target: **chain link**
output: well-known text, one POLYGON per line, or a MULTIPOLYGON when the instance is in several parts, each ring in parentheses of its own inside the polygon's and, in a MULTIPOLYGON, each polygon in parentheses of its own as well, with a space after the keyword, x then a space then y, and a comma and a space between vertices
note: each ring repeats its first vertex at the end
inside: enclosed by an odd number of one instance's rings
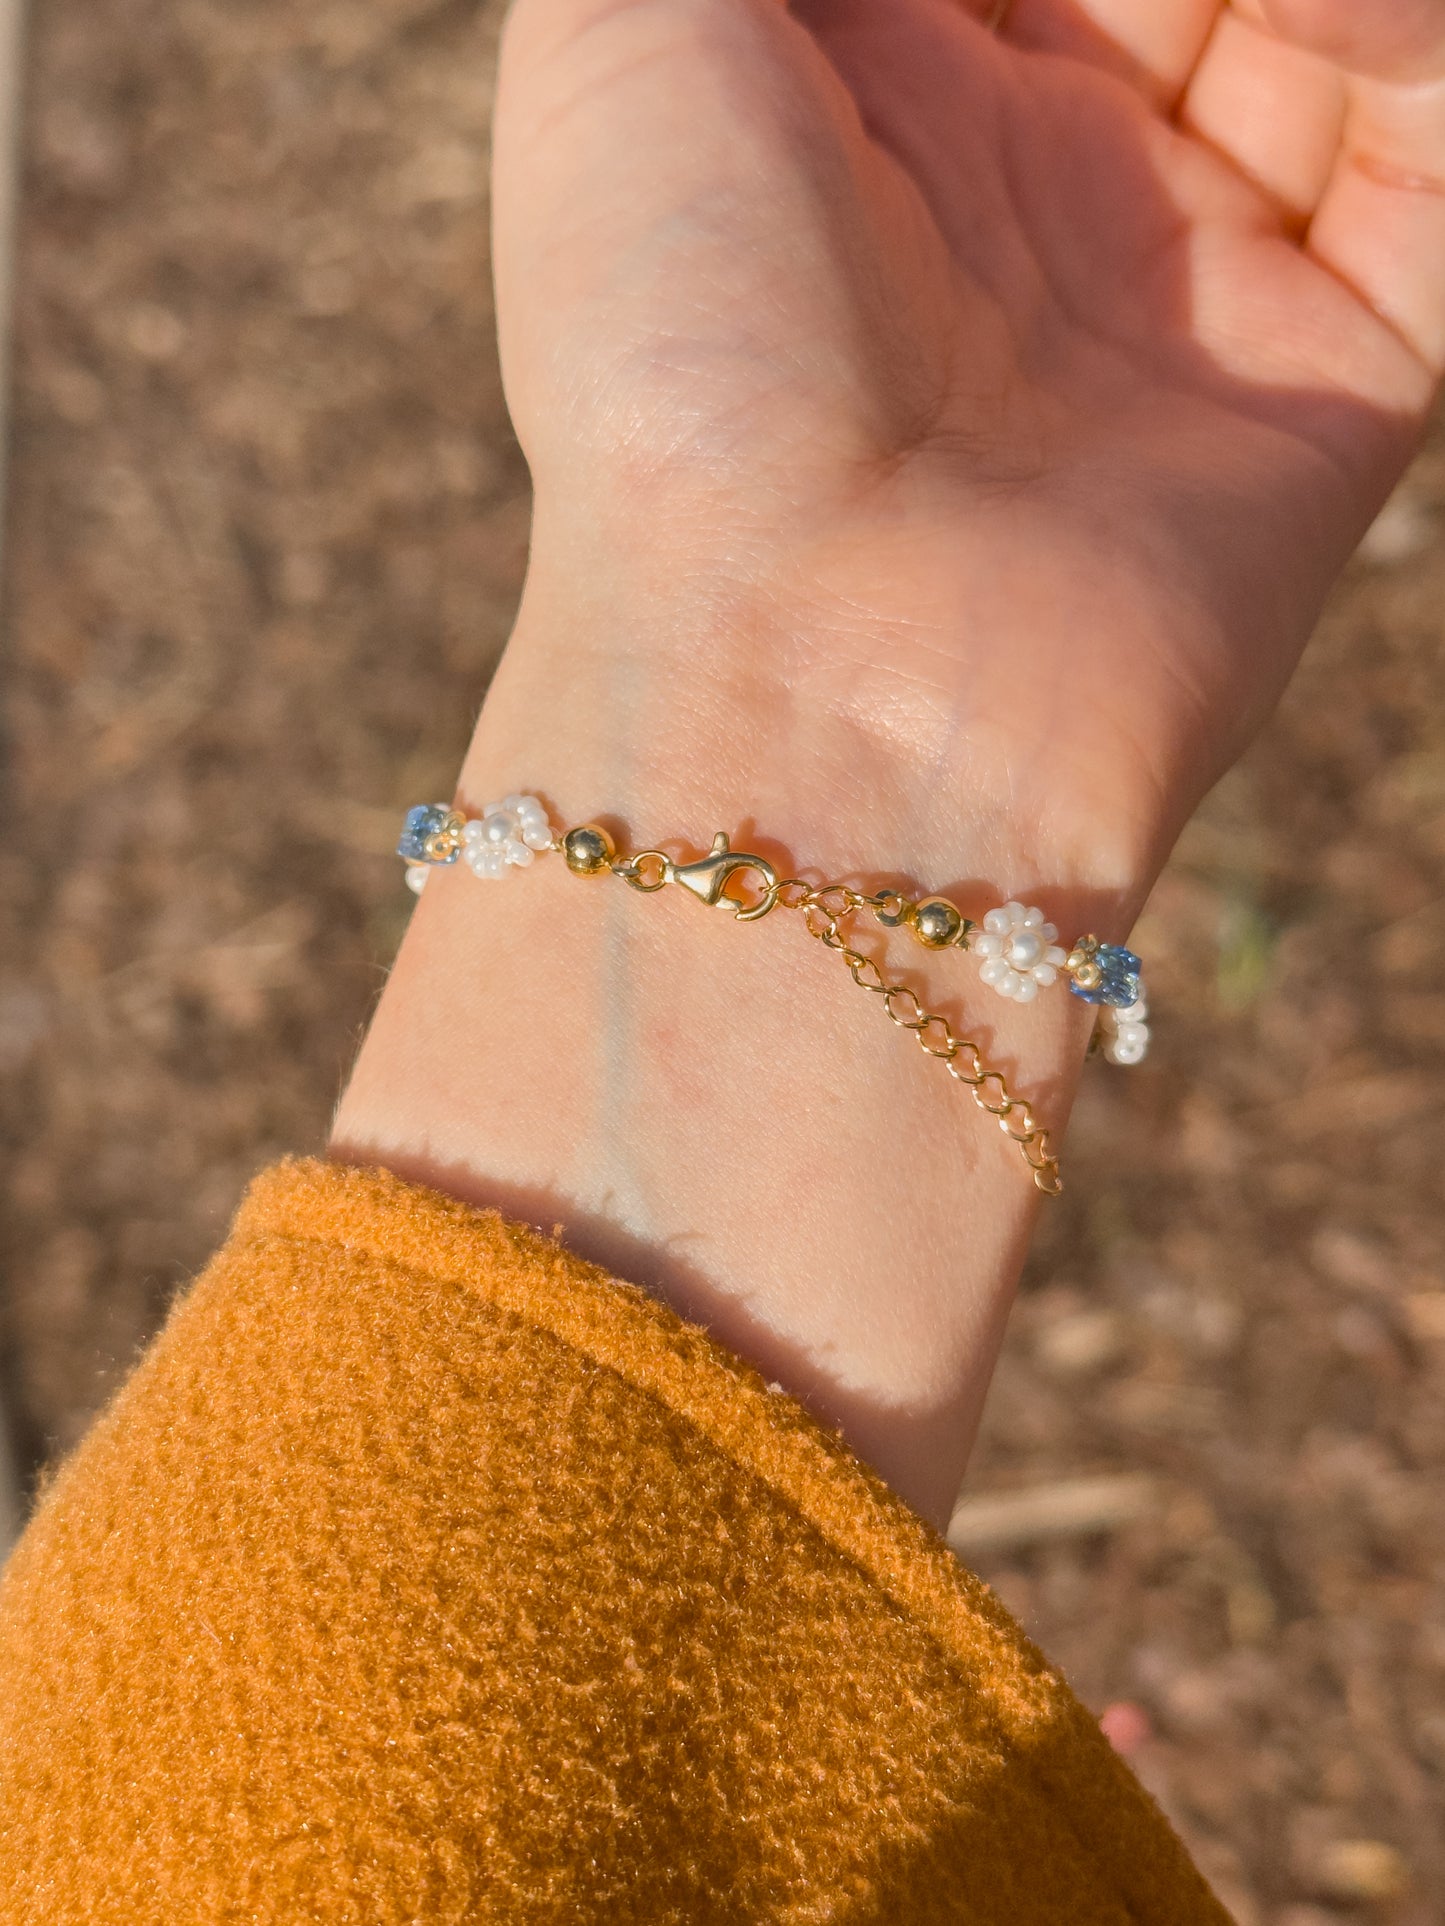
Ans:
POLYGON ((1013 1094, 1003 1073, 985 1064, 978 1044, 955 1033, 944 1015, 927 1009, 912 986, 887 979, 879 963, 848 943, 841 926, 845 919, 869 909, 881 925, 891 928, 916 914, 918 907, 896 891, 884 890, 870 896, 839 882, 813 886, 798 878, 781 879, 766 859, 731 849, 727 835, 719 831, 707 856, 683 863, 654 848, 618 857, 606 833, 592 824, 567 833, 558 846, 568 853, 573 837, 585 838, 585 849, 574 866, 585 875, 608 869, 636 890, 652 894, 673 883, 684 887, 705 903, 724 906, 741 920, 752 921, 779 907, 798 913, 809 935, 839 955, 858 987, 880 998, 890 1022, 912 1035, 927 1056, 939 1061, 1021 1152, 1038 1190, 1056 1197, 1062 1188, 1058 1162, 1050 1147, 1049 1132, 1037 1122, 1030 1102, 1013 1094))
POLYGON ((944 1014, 925 1009, 918 994, 908 985, 886 980, 877 961, 851 946, 841 930, 842 918, 866 907, 884 911, 879 921, 897 921, 890 913, 897 899, 888 894, 873 899, 839 884, 813 888, 795 878, 776 885, 776 905, 800 912, 808 933, 842 958, 855 984, 880 997, 890 1022, 913 1035, 925 1054, 942 1062, 957 1082, 969 1091, 979 1108, 997 1120, 1003 1133, 1020 1149, 1037 1188, 1047 1196, 1058 1196, 1063 1189, 1058 1160, 1051 1150, 1049 1131, 1037 1122, 1030 1102, 1013 1094, 1003 1073, 984 1064, 980 1047, 971 1039, 956 1035, 944 1014))

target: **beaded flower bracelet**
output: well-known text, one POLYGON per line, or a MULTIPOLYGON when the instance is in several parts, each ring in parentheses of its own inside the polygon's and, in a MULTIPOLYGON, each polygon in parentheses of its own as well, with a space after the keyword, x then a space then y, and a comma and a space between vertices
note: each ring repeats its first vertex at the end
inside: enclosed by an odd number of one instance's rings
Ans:
POLYGON ((540 799, 513 792, 470 820, 447 804, 417 805, 407 812, 397 852, 407 863, 407 884, 419 895, 433 868, 464 862, 479 878, 499 878, 549 852, 561 852, 569 871, 582 876, 614 874, 644 894, 679 885, 708 905, 723 905, 740 921, 752 923, 778 906, 800 912, 808 933, 842 957, 855 983, 879 996, 892 1023, 913 1034, 926 1054, 939 1060, 1020 1149, 1039 1190, 1054 1196, 1063 1188, 1047 1130, 1036 1121, 1030 1102, 1013 1094, 1002 1072, 984 1065, 979 1045, 956 1034, 944 1015, 926 1010, 914 989, 886 979, 876 961, 851 946, 842 931, 845 921, 866 909, 885 927, 903 926, 927 950, 960 949, 978 959, 980 980, 1006 1000, 1026 1004, 1063 979, 1073 995, 1099 1010, 1095 1042, 1111 1062, 1134 1065, 1145 1056, 1150 1034, 1140 960, 1131 950, 1086 934, 1066 949, 1042 911, 1013 900, 987 912, 978 926, 944 896, 913 898, 892 889, 865 894, 839 882, 819 885, 780 876, 773 862, 731 847, 727 832, 718 832, 707 855, 684 863, 655 848, 620 856, 608 831, 590 822, 556 834, 540 799))

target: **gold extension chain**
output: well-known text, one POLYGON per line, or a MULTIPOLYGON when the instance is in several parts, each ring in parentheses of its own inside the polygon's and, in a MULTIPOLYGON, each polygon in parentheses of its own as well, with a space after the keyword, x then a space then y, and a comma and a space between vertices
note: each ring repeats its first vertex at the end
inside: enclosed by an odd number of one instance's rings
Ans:
POLYGON ((779 885, 778 906, 801 910, 808 933, 842 958, 854 983, 880 998, 889 1021, 913 1036, 926 1055, 943 1063, 951 1076, 971 1094, 978 1108, 996 1119, 1005 1135, 1020 1148, 1038 1190, 1051 1197, 1061 1194, 1062 1182, 1057 1158, 1049 1150, 1049 1131, 1037 1123, 1029 1100, 1014 1096, 1002 1071, 985 1066, 979 1046, 972 1039, 957 1036, 944 1014, 926 1010, 916 992, 906 984, 886 981, 876 961, 850 946, 840 928, 842 917, 866 908, 883 909, 891 899, 866 897, 841 884, 812 888, 794 879, 779 885))
POLYGON ((1057 1159, 1050 1149, 1049 1131, 1037 1122, 1030 1101, 1013 1094, 1004 1073, 985 1064, 977 1042, 957 1035, 942 1013, 927 1010, 916 992, 906 984, 887 980, 876 961, 850 945, 841 926, 848 917, 870 909, 884 925, 898 925, 915 906, 895 891, 868 896, 838 882, 816 886, 795 878, 781 880, 766 859, 730 849, 726 835, 720 832, 708 857, 682 864, 656 848, 619 858, 604 831, 591 824, 570 831, 556 844, 576 874, 612 872, 643 893, 653 893, 671 884, 681 885, 705 903, 724 906, 740 921, 754 921, 778 906, 801 914, 807 933, 841 957, 855 984, 880 998, 890 1022, 913 1035, 926 1055, 939 1061, 1020 1150, 1038 1190, 1057 1197, 1063 1188, 1057 1159), (740 879, 752 895, 738 895, 730 885, 740 879))

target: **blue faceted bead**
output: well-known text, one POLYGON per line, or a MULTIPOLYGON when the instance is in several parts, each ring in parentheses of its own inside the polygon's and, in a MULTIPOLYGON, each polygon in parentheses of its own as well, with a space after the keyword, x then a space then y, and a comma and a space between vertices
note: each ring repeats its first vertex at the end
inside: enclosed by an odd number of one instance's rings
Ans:
MULTIPOLYGON (((407 811, 396 853, 405 860, 415 863, 427 863, 437 861, 428 852, 427 845, 431 837, 446 828, 451 814, 450 806, 443 804, 416 805, 407 811)), ((444 864, 455 863, 460 851, 454 851, 439 860, 444 864)))
POLYGON ((1143 992, 1141 959, 1124 946, 1101 944, 1091 959, 1101 972, 1098 986, 1087 989, 1070 979, 1071 992, 1088 1004, 1125 1008, 1138 1001, 1143 992))

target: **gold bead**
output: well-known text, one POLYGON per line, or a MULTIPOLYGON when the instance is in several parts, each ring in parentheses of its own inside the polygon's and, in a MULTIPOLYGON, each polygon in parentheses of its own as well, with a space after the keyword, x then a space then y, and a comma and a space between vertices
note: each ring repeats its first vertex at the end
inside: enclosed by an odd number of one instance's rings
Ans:
POLYGON ((1099 966, 1092 962, 1084 962, 1071 970, 1074 981, 1081 989, 1090 990, 1098 988, 1102 980, 1102 972, 1099 966))
POLYGON ((942 896, 931 896, 912 906, 908 920, 915 938, 926 948, 939 949, 955 944, 963 933, 966 925, 962 914, 952 902, 942 896))
POLYGON ((586 876, 599 874, 609 871, 616 855, 614 842, 606 830, 595 824, 586 824, 568 829, 563 840, 563 853, 567 866, 574 874, 586 876))

